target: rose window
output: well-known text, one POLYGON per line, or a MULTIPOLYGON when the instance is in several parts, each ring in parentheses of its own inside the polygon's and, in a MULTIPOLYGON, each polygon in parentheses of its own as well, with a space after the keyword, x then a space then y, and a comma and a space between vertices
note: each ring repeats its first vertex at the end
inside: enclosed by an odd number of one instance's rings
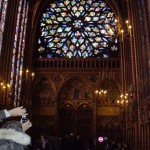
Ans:
POLYGON ((38 28, 38 38, 37 42, 38 58, 62 58, 66 57, 71 58, 91 58, 112 57, 112 53, 118 53, 118 42, 117 37, 112 39, 116 34, 116 29, 115 16, 112 10, 106 2, 101 0, 85 0, 87 1, 79 0, 61 0, 57 2, 51 3, 46 7, 41 16, 38 28))

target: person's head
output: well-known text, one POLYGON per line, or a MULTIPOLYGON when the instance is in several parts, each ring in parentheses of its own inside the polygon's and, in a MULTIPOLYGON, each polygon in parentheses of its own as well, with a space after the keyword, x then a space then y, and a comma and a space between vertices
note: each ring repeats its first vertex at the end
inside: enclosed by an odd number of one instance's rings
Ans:
POLYGON ((27 122, 23 123, 22 122, 13 120, 14 121, 9 121, 5 123, 2 127, 2 128, 9 129, 13 129, 20 132, 24 132, 32 126, 31 122, 28 120, 27 122))
POLYGON ((40 142, 43 143, 44 143, 48 141, 48 136, 45 134, 41 134, 40 137, 40 142))
POLYGON ((13 141, 16 143, 27 146, 28 145, 31 143, 31 139, 30 136, 23 132, 22 125, 23 124, 19 121, 9 121, 7 122, 2 126, 1 131, 1 139, 3 139, 13 141))
POLYGON ((9 129, 13 129, 17 131, 22 132, 23 131, 22 128, 22 124, 18 121, 9 121, 5 123, 2 127, 2 128, 9 129))

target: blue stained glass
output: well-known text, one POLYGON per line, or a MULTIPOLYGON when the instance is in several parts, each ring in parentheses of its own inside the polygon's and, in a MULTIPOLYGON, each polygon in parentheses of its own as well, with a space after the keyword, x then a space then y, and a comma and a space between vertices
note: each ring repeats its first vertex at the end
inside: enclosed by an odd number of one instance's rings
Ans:
POLYGON ((105 58, 108 58, 108 54, 103 54, 104 59, 105 58))
POLYGON ((117 31, 116 30, 115 16, 112 10, 106 2, 102 0, 85 0, 87 1, 79 0, 60 0, 60 1, 49 4, 41 16, 40 21, 38 32, 37 49, 38 49, 37 53, 39 53, 39 57, 41 57, 41 53, 43 53, 42 57, 51 58, 65 57, 72 58, 79 58, 77 57, 86 58, 92 58, 92 57, 96 58, 110 56, 109 53, 110 52, 118 51, 118 42, 117 38, 112 40, 112 36, 114 38, 117 31), (108 54, 105 54, 107 50, 108 54))

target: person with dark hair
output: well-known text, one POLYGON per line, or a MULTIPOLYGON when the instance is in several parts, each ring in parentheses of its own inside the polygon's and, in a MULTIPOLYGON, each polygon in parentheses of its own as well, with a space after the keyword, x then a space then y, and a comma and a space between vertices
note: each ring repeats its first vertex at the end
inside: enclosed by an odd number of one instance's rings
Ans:
POLYGON ((0 122, 7 118, 12 116, 13 117, 27 115, 25 107, 24 109, 22 105, 21 107, 17 107, 9 110, 5 109, 0 111, 0 122))
POLYGON ((48 136, 44 133, 45 134, 41 134, 40 139, 40 140, 37 150, 52 150, 52 146, 48 139, 48 136))
POLYGON ((25 133, 25 131, 31 127, 32 125, 30 121, 28 119, 28 121, 23 123, 19 121, 9 121, 3 125, 1 129, 0 130, 0 150, 23 150, 27 149, 27 144, 28 146, 31 142, 31 140, 30 136, 25 133))

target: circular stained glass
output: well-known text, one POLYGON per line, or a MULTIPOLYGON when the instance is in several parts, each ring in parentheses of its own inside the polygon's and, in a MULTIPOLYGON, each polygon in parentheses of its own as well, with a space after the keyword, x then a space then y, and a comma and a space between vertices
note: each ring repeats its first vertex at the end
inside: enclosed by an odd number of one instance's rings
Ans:
POLYGON ((72 58, 92 58, 111 57, 110 53, 111 54, 118 52, 118 43, 117 36, 115 39, 111 37, 114 37, 116 33, 116 29, 115 16, 112 10, 107 3, 101 0, 85 0, 87 1, 79 0, 62 0, 55 2, 48 5, 43 12, 40 21, 38 29, 38 39, 37 43, 38 55, 39 58, 59 58, 63 57, 72 58))

